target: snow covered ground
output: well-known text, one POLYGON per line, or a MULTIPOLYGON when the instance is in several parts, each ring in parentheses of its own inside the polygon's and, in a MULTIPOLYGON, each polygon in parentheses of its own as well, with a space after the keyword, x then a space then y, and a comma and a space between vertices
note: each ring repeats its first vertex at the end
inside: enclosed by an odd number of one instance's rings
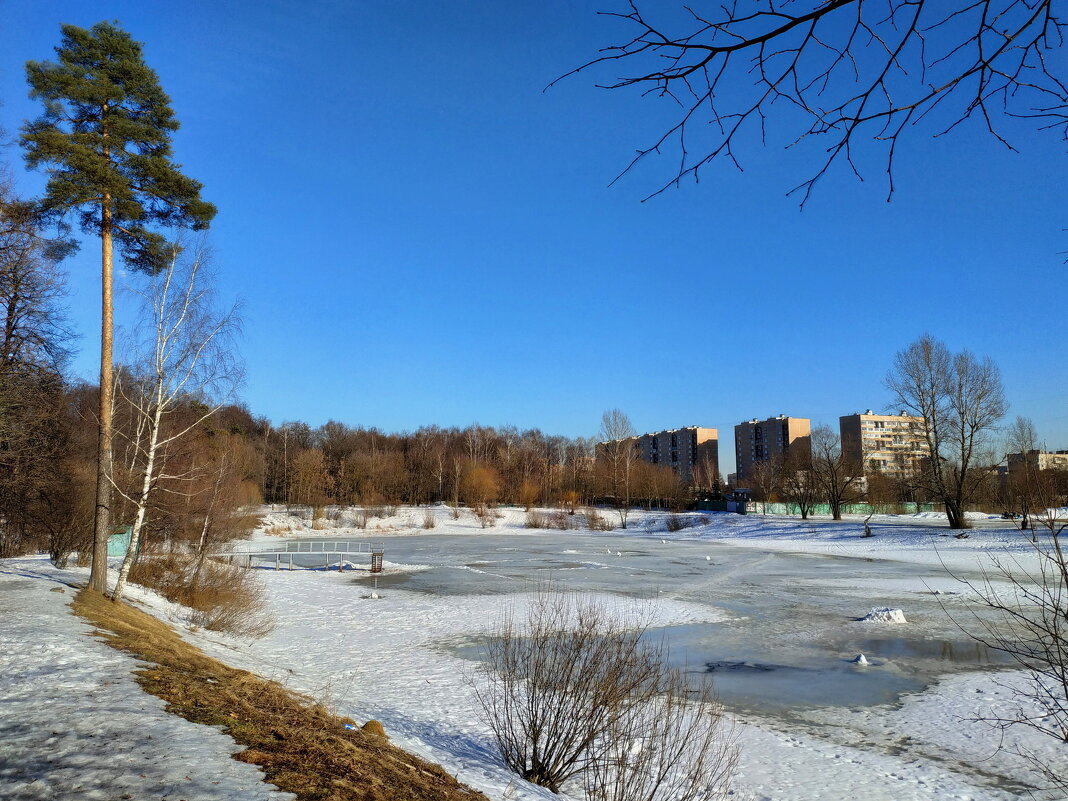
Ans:
MULTIPOLYGON (((278 549, 286 538, 379 541, 386 550, 386 570, 376 586, 363 568, 350 572, 261 570, 279 626, 267 638, 252 643, 204 632, 182 634, 213 656, 327 700, 346 716, 381 720, 395 743, 442 765, 492 798, 550 799, 552 794, 512 778, 495 756, 488 733, 476 716, 468 678, 474 670, 472 643, 510 607, 522 611, 531 579, 551 577, 566 586, 588 590, 616 607, 652 615, 696 675, 709 666, 739 724, 741 755, 735 796, 741 799, 1006 799, 1019 797, 1029 776, 1024 763, 996 750, 998 735, 973 719, 1011 708, 1013 697, 1002 685, 1020 677, 970 645, 947 614, 968 610, 967 592, 941 565, 970 578, 991 554, 1028 560, 1026 537, 1008 527, 976 530, 959 541, 935 519, 873 518, 874 537, 863 538, 861 520, 838 522, 695 513, 686 516, 692 527, 668 533, 661 513, 635 513, 626 532, 526 530, 522 510, 507 510, 495 528, 483 529, 467 511, 454 521, 447 507, 438 507, 436 528, 422 530, 423 509, 407 509, 362 529, 344 512, 326 528, 276 508, 252 537, 255 545, 278 549), (901 608, 908 623, 862 623, 858 620, 875 607, 901 608), (852 662, 863 651, 869 666, 852 662)), ((146 710, 165 718, 156 699, 141 694, 127 676, 131 661, 86 638, 70 637, 86 627, 68 617, 52 578, 74 579, 80 571, 59 574, 40 559, 0 561, 0 597, 42 612, 40 621, 4 615, 0 664, 6 676, 15 650, 17 672, 47 675, 33 691, 37 699, 62 695, 67 706, 58 716, 77 720, 80 695, 113 681, 126 704, 78 725, 89 731, 146 710), (79 641, 79 650, 60 663, 14 644, 49 637, 79 641)), ((50 725, 8 685, 3 719, 30 730, 50 725)), ((136 587, 133 595, 157 614, 183 627, 183 611, 136 587)), ((52 753, 47 736, 20 745, 23 760, 52 753)), ((1032 738, 1025 742, 1058 760, 1055 742, 1032 738)), ((232 745, 203 745, 223 762, 232 745)), ((226 788, 211 796, 185 791, 181 797, 230 797, 226 788)), ((4 761, 0 797, 13 775, 4 761)), ((234 777, 256 769, 232 761, 234 777)), ((227 739, 206 729, 204 743, 227 739)), ((172 797, 156 790, 133 797, 172 797)), ((5 736, 0 759, 11 761, 5 736)))
POLYGON ((238 748, 230 738, 209 727, 196 725, 164 712, 164 701, 143 692, 130 674, 140 663, 90 637, 91 628, 71 613, 67 605, 76 591, 65 583, 76 576, 53 570, 43 558, 0 561, 0 734, 0 797, 9 801, 98 800, 179 801, 239 800, 244 801, 293 798, 264 783, 258 767, 229 758, 238 748))

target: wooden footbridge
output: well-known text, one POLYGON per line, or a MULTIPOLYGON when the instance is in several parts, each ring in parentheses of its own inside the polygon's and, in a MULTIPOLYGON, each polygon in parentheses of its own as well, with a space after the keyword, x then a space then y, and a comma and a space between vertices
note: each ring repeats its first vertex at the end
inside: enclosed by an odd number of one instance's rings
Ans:
POLYGON ((335 568, 340 572, 346 569, 358 569, 361 563, 367 564, 369 573, 381 573, 383 569, 384 548, 380 543, 349 541, 312 541, 288 541, 278 548, 263 548, 262 544, 238 544, 232 550, 210 554, 214 558, 222 559, 249 567, 282 569, 289 570, 329 570, 335 568))

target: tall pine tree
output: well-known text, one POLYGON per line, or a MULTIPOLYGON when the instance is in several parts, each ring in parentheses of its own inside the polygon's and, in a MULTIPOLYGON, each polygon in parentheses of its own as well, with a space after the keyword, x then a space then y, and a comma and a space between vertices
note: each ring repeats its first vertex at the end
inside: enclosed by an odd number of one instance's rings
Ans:
POLYGON ((106 589, 106 546, 111 527, 110 510, 112 453, 113 243, 117 243, 124 262, 132 269, 151 273, 161 268, 168 245, 159 227, 180 226, 198 230, 207 228, 217 210, 200 198, 201 183, 184 176, 172 160, 171 137, 179 126, 155 72, 144 63, 141 45, 116 25, 102 21, 88 30, 72 25, 62 25, 62 43, 55 49, 59 62, 28 62, 26 67, 31 97, 42 101, 45 113, 25 127, 22 138, 29 167, 46 169, 49 178, 40 211, 61 224, 76 213, 83 232, 100 236, 102 268, 102 317, 97 491, 94 543, 90 588, 103 593, 106 589))

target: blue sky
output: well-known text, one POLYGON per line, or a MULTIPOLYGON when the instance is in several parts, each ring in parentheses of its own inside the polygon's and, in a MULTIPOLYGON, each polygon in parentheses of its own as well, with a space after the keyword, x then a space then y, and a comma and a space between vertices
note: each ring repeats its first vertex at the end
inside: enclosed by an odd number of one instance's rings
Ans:
MULTIPOLYGON (((609 181, 660 130, 667 109, 634 93, 597 90, 592 75, 572 78, 544 93, 545 84, 620 38, 612 22, 593 13, 610 2, 258 2, 6 2, 0 37, 0 119, 10 133, 39 110, 26 97, 23 62, 53 58, 61 21, 84 25, 115 18, 142 43, 183 125, 175 140, 176 158, 220 209, 211 233, 224 296, 243 300, 247 380, 241 396, 254 412, 273 418, 409 429, 423 425, 512 424, 572 435, 595 434, 602 410, 619 406, 642 431, 693 424, 717 427, 728 444, 735 422, 782 413, 823 421, 890 402, 881 382, 894 354, 925 331, 1000 364, 1014 414, 1030 415, 1049 447, 1068 448, 1068 352, 1062 332, 1068 209, 1065 144, 1022 123, 1008 126, 1019 153, 1011 153, 973 125, 938 140, 921 133, 901 144, 894 199, 888 205, 879 157, 864 159, 865 182, 834 170, 802 212, 786 192, 813 170, 812 154, 749 142, 741 151, 744 173, 719 164, 692 185, 640 202, 669 176, 670 162, 651 160, 610 188, 609 181)), ((74 369, 88 379, 96 376, 99 249, 90 241, 70 263, 72 319, 83 336, 74 369)), ((17 147, 0 153, 17 167, 22 192, 39 190, 42 177, 23 173, 17 147)))

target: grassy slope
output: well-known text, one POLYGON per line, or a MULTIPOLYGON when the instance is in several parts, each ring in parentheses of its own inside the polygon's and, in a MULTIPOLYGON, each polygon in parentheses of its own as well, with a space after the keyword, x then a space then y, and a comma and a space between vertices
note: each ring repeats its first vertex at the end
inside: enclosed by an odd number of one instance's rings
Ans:
POLYGON ((95 593, 82 590, 72 606, 76 612, 95 626, 106 643, 151 664, 135 673, 141 686, 168 702, 167 710, 193 722, 221 727, 245 748, 233 758, 261 766, 270 782, 302 799, 381 801, 439 799, 446 801, 484 801, 485 796, 459 783, 443 769, 391 745, 386 738, 359 728, 345 729, 353 721, 333 715, 321 705, 251 673, 234 669, 208 657, 178 636, 173 629, 152 616, 124 604, 116 604, 95 593))

